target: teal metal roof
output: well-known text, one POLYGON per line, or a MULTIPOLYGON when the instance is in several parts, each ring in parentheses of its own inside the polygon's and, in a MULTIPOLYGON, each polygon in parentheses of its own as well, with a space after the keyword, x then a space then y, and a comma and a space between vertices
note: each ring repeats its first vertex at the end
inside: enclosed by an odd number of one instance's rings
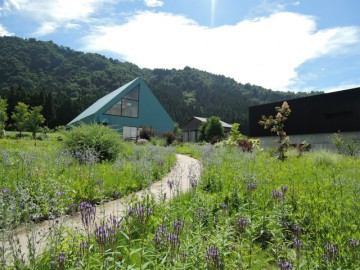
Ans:
MULTIPOLYGON (((115 90, 103 97, 98 100, 89 107, 74 119, 67 125, 70 125, 96 113, 106 105, 112 100, 119 95, 130 86, 130 85, 139 80, 142 80, 139 78, 137 78, 132 81, 126 84, 115 90)), ((104 123, 106 123, 107 119, 105 120, 104 123)))

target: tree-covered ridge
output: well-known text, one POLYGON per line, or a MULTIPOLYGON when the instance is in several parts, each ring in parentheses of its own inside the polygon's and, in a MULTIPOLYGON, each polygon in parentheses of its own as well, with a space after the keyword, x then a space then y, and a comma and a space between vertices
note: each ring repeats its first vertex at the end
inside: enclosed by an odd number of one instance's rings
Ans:
POLYGON ((43 106, 43 112, 48 126, 52 127, 66 124, 95 101, 105 95, 137 77, 142 76, 174 121, 184 124, 193 116, 209 117, 213 115, 219 116, 225 122, 241 122, 242 132, 247 133, 248 113, 248 106, 305 96, 305 93, 298 93, 273 91, 249 84, 241 84, 232 79, 187 67, 181 70, 149 69, 142 69, 135 65, 130 63, 107 58, 98 54, 78 52, 67 47, 59 46, 50 41, 46 42, 15 37, 0 37, 0 97, 8 99, 8 112, 12 111, 17 102, 21 101, 32 106, 43 106))

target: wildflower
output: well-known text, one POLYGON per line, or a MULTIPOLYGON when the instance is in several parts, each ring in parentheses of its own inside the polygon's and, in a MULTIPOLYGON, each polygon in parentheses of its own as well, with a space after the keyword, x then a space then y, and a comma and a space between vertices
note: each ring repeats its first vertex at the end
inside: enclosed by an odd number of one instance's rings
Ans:
POLYGON ((289 107, 288 103, 286 102, 288 101, 284 101, 282 105, 282 109, 288 109, 289 107))
POLYGON ((174 185, 174 180, 168 180, 167 183, 170 189, 170 191, 173 189, 174 185))
POLYGON ((221 205, 221 208, 224 210, 222 211, 226 211, 228 208, 228 206, 224 201, 221 205))
POLYGON ((283 193, 284 195, 288 190, 288 186, 284 185, 282 187, 281 185, 281 190, 283 193))
POLYGON ((95 183, 99 186, 101 186, 103 183, 103 179, 100 179, 95 183))
POLYGON ((254 191, 256 189, 256 185, 253 183, 251 182, 247 184, 247 190, 250 191, 254 191))
POLYGON ((173 225, 173 230, 175 234, 179 235, 182 230, 184 226, 184 223, 180 220, 174 220, 173 225))
POLYGON ((326 250, 326 254, 324 254, 324 257, 329 260, 335 260, 336 258, 337 249, 335 245, 332 245, 332 244, 328 242, 325 246, 326 250))
POLYGON ((243 233, 244 232, 246 227, 248 223, 248 220, 246 218, 242 218, 242 217, 238 219, 237 219, 236 223, 238 231, 241 233, 243 233))
POLYGON ((296 239, 294 242, 294 246, 296 249, 300 249, 303 245, 302 241, 300 239, 296 239))
POLYGON ((272 193, 272 198, 276 201, 281 201, 283 198, 283 193, 277 190, 273 190, 272 193))
POLYGON ((96 209, 95 204, 94 206, 87 202, 82 202, 80 205, 80 210, 82 223, 85 229, 89 229, 90 226, 94 223, 95 219, 96 209))
POLYGON ((282 115, 279 111, 276 116, 276 118, 282 118, 282 115))
POLYGON ((293 269, 293 265, 292 263, 287 261, 283 261, 283 259, 279 259, 278 262, 278 266, 279 266, 281 270, 291 270, 293 269))
POLYGON ((66 193, 62 190, 59 190, 57 193, 57 194, 59 197, 63 197, 65 194, 66 193))
POLYGON ((195 189, 197 187, 198 183, 196 179, 197 178, 191 178, 190 183, 191 188, 195 189))
POLYGON ((215 268, 216 269, 223 269, 223 262, 222 262, 219 250, 216 245, 212 246, 209 246, 206 250, 206 263, 210 269, 212 264, 215 268))
POLYGON ((165 245, 165 241, 167 240, 168 234, 169 233, 167 229, 164 225, 160 225, 157 229, 157 230, 154 235, 154 242, 155 246, 157 249, 165 245))
POLYGON ((350 238, 349 243, 352 248, 355 248, 356 246, 360 246, 360 240, 351 239, 350 238))
POLYGON ((283 226, 285 229, 290 229, 290 224, 291 226, 290 222, 285 222, 284 221, 283 226))
POLYGON ((296 224, 295 223, 294 228, 293 230, 296 236, 299 237, 300 233, 301 235, 302 229, 299 225, 296 224))
POLYGON ((57 258, 57 261, 60 267, 63 267, 65 262, 66 257, 64 252, 62 252, 64 251, 60 252, 57 258))
POLYGON ((119 198, 121 194, 120 191, 114 191, 113 196, 115 198, 119 198))

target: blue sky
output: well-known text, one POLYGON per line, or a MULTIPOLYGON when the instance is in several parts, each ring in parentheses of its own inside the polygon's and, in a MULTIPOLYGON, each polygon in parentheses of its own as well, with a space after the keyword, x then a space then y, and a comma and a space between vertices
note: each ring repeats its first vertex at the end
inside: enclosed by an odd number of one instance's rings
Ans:
POLYGON ((360 6, 360 0, 4 0, 0 1, 0 36, 13 35, 25 38, 33 37, 39 40, 51 40, 60 45, 87 52, 94 52, 123 61, 128 61, 145 68, 172 68, 181 69, 187 66, 230 77, 241 83, 251 83, 275 90, 288 91, 308 91, 317 90, 329 92, 360 86, 360 17, 358 13, 360 6))

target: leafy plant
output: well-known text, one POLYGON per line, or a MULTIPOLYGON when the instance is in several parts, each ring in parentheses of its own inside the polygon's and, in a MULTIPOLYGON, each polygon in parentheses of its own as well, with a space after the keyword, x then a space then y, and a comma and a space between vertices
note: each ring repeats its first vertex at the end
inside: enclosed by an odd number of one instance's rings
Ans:
POLYGON ((146 127, 142 128, 140 130, 139 138, 141 139, 145 139, 149 141, 151 141, 151 139, 155 136, 155 132, 152 128, 146 127))
POLYGON ((286 152, 289 146, 289 138, 286 133, 284 129, 285 126, 284 123, 288 118, 291 112, 291 110, 287 102, 285 101, 284 101, 281 107, 274 107, 277 112, 276 116, 271 116, 265 117, 267 116, 262 116, 262 118, 259 122, 260 125, 264 126, 264 130, 270 128, 271 132, 275 132, 279 137, 279 140, 276 142, 279 144, 278 149, 278 156, 279 160, 284 161, 286 158, 286 152))
POLYGON ((218 142, 225 137, 224 129, 221 124, 220 119, 219 117, 213 116, 209 118, 204 122, 202 124, 199 128, 199 141, 203 141, 210 142, 213 144, 218 142))
MULTIPOLYGON (((81 161, 84 161, 84 159, 80 157, 88 156, 88 157, 92 156, 96 160, 102 161, 105 160, 115 160, 121 150, 125 150, 123 142, 119 134, 114 130, 106 126, 95 124, 85 125, 87 124, 81 124, 81 125, 72 127, 70 131, 67 132, 64 141, 66 148, 76 157, 81 161)), ((89 161, 87 158, 85 160, 89 161)))

